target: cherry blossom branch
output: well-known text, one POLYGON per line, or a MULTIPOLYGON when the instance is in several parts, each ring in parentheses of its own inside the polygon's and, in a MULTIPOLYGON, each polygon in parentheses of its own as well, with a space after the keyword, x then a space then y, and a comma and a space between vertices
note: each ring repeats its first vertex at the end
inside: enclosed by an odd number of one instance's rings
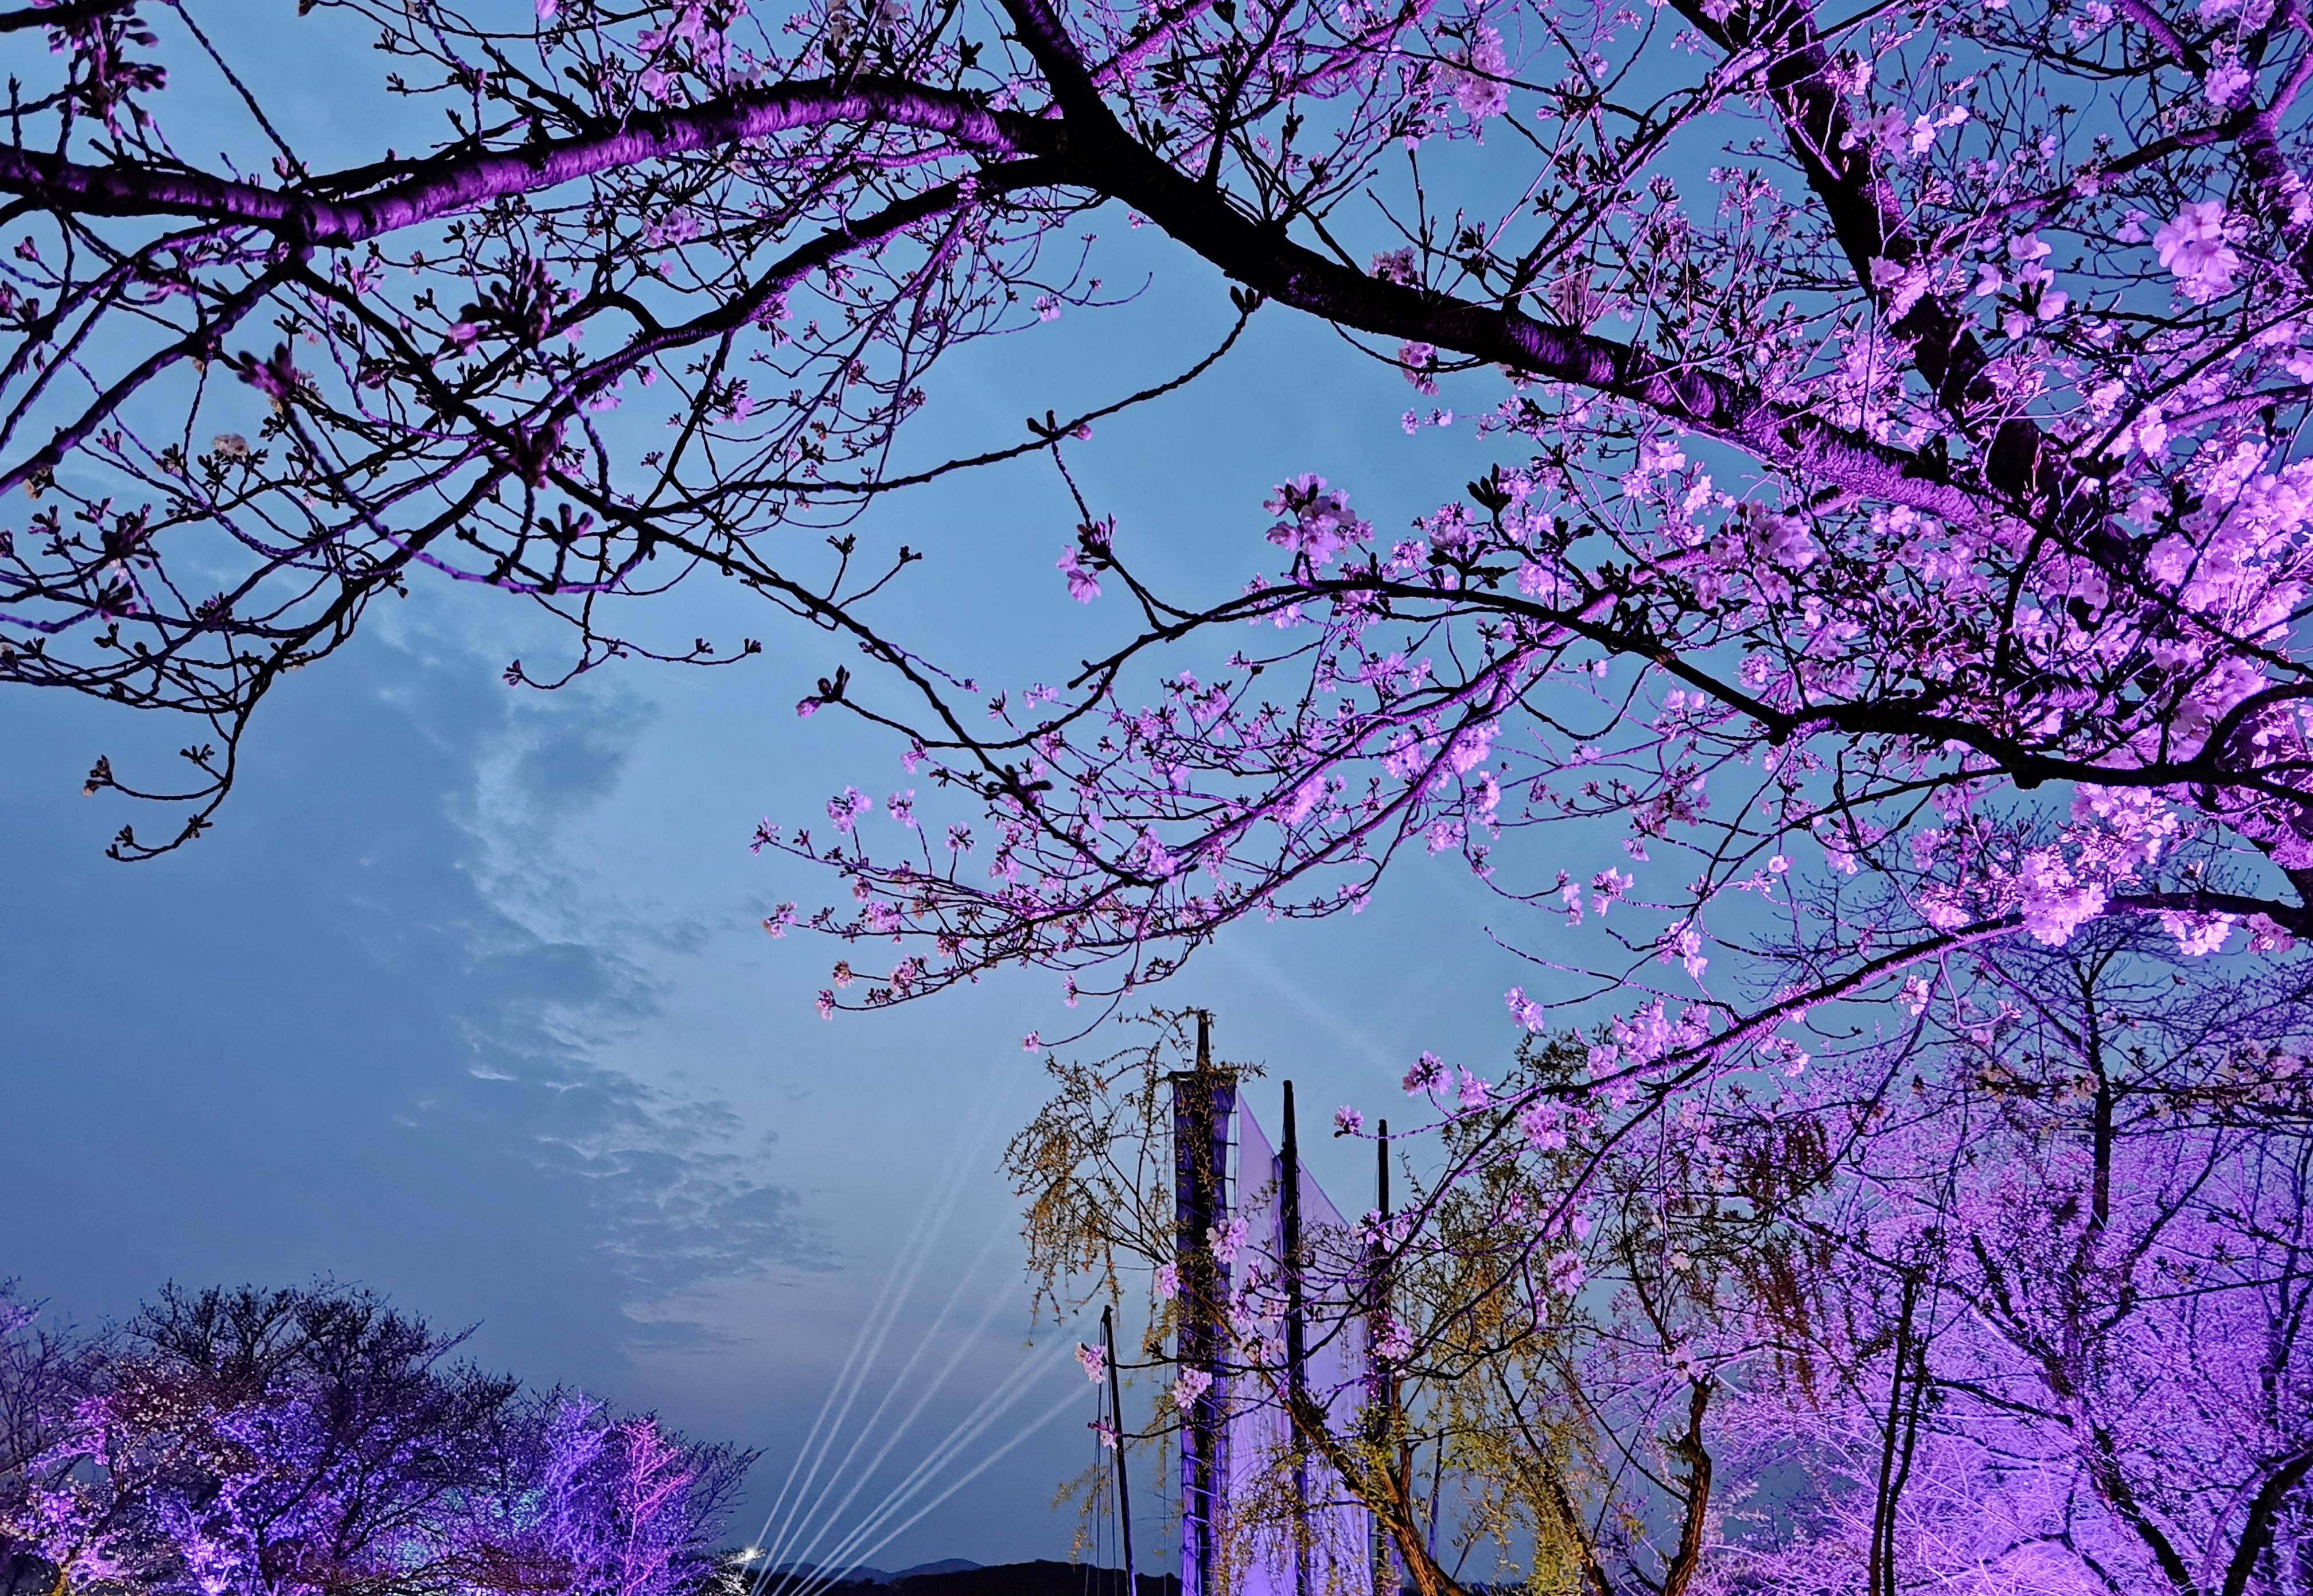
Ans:
POLYGON ((1060 145, 1051 125, 1016 113, 991 110, 968 97, 910 83, 861 79, 809 81, 751 91, 694 108, 634 111, 619 122, 516 152, 433 158, 365 198, 330 199, 196 173, 132 167, 91 167, 20 145, 0 145, 0 192, 18 193, 60 212, 119 216, 183 216, 264 227, 311 245, 340 248, 474 209, 490 202, 669 157, 796 130, 841 125, 884 125, 943 135, 962 149, 987 155, 1051 154, 1060 145))

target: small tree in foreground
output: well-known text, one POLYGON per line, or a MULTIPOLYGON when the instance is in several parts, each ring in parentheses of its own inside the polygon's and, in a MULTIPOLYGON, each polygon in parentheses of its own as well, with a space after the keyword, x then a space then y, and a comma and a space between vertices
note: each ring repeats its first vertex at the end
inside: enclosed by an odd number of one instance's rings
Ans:
POLYGON ((565 1392, 525 1393, 517 1382, 449 1361, 463 1336, 435 1332, 365 1292, 324 1285, 301 1291, 167 1291, 123 1328, 98 1337, 39 1336, 20 1313, 0 1349, 12 1371, 33 1365, 26 1352, 71 1345, 71 1360, 45 1359, 49 1379, 11 1380, 1 1396, 10 1433, 35 1438, 0 1465, 0 1559, 44 1570, 43 1596, 82 1591, 142 1596, 493 1596, 550 1592, 609 1596, 692 1596, 718 1577, 715 1548, 724 1516, 752 1455, 683 1442, 646 1416, 613 1420, 594 1402, 565 1392))

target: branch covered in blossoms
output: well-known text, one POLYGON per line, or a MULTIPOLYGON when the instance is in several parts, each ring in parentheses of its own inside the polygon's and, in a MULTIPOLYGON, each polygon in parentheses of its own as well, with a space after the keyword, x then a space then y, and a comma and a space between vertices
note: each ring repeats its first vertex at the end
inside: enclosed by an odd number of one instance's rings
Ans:
MULTIPOLYGON (((386 101, 444 121, 359 166, 313 170, 190 11, 145 19, 135 4, 48 9, 49 80, 27 87, 0 169, 18 223, 0 314, 16 343, 0 373, 0 481, 44 504, 0 551, 0 674, 198 717, 215 730, 172 794, 99 762, 89 785, 182 798, 197 833, 231 780, 241 728, 275 680, 342 644, 375 595, 443 578, 504 590, 573 624, 569 656, 508 676, 546 686, 629 656, 721 664, 753 648, 663 631, 632 604, 714 571, 932 696, 954 683, 865 608, 927 550, 866 542, 851 525, 871 500, 934 477, 1060 449, 1095 419, 1193 379, 1209 359, 971 457, 902 463, 901 440, 945 352, 991 335, 1065 336, 1060 311, 1103 302, 1078 221, 1109 203, 1155 224, 1238 296, 1331 322, 1427 389, 1473 387, 1486 430, 1552 438, 1556 470, 1612 482, 1643 434, 1711 440, 1728 483, 1684 508, 1689 531, 1727 496, 1769 517, 1910 516, 1952 564, 2094 630, 2106 600, 2173 607, 2179 556, 2146 567, 2163 536, 2194 546, 2199 507, 2277 472, 2217 459, 2280 445, 2309 384, 2292 309, 2306 227, 2296 160, 2301 24, 2289 9, 2168 20, 2142 4, 2074 37, 2071 19, 2006 12, 1823 26, 1804 4, 1695 5, 1675 38, 1664 13, 1573 17, 1499 2, 1452 17, 1419 8, 1180 5, 1130 17, 1013 0, 998 38, 952 9, 835 4, 769 13, 717 0, 665 0, 621 13, 583 0, 474 17, 422 0, 331 0, 298 26, 358 26, 393 59, 386 101), (203 169, 173 150, 171 60, 222 66, 245 111, 245 145, 203 169), (1661 167, 1749 117, 1764 140, 1697 206, 1661 167), (1530 173, 1510 206, 1437 198, 1506 160, 1530 173), (669 407, 659 433, 633 424, 649 396, 669 407)), ((2282 668, 2240 603, 2211 595, 2173 623, 2185 645, 2282 668)), ((2205 588, 2295 534, 2283 501, 2192 565, 2205 588)), ((1847 716, 1846 732, 1920 738, 1972 720, 1919 687, 1903 714, 1847 716)), ((2042 781, 2095 759, 1975 726, 2000 770, 2042 781)), ((2065 664, 2022 638, 1991 648, 2003 692, 2065 664)), ((1089 603, 1113 563, 1090 512, 1065 587, 1089 603)), ((1178 611, 1130 585, 1167 641, 1220 613, 1200 598, 1178 611)), ((1762 724, 1782 737, 1814 721, 1793 704, 1762 724)))
POLYGON ((1162 593, 1140 575, 1132 519, 1086 500, 1063 457, 1084 442, 1056 416, 1034 428, 1081 512, 1046 591, 1116 616, 1115 640, 1063 683, 996 696, 866 639, 901 680, 822 683, 808 709, 839 703, 900 733, 934 791, 880 833, 848 801, 832 836, 767 824, 758 842, 840 871, 854 900, 813 924, 898 953, 865 983, 847 957, 821 1008, 911 999, 1024 962, 1108 1002, 1164 977, 1236 920, 1354 913, 1403 853, 1454 856, 1518 911, 1495 935, 1538 968, 1507 1001, 1522 1026, 1634 982, 1671 1017, 1663 1046, 1618 1055, 1662 1084, 1800 1045, 1785 1033, 1825 1004, 1894 993, 1924 963, 1988 939, 2058 946, 2100 916, 2152 918, 2189 959, 2236 942, 2280 952, 2313 929, 2302 647, 2313 473, 2292 443, 2313 388, 2300 95, 2313 57, 2295 9, 1929 12, 1831 24, 1785 1, 1572 19, 1512 6, 1452 20, 1367 11, 1157 13, 1123 29, 1014 0, 1020 75, 989 101, 1003 152, 1128 206, 1236 281, 1239 318, 1280 305, 1361 335, 1425 397, 1467 394, 1464 412, 1409 410, 1408 429, 1473 422, 1497 463, 1395 534, 1378 533, 1340 474, 1286 476, 1268 503, 1271 561, 1236 593, 1162 593), (1747 124, 1754 137, 1690 199, 1670 165, 1747 124), (1532 175, 1514 203, 1479 207, 1480 174, 1504 162, 1532 175), (1808 954, 1760 991, 1763 927, 1808 954))
MULTIPOLYGON (((442 578, 506 591, 573 623, 572 652, 508 679, 550 685, 625 656, 726 663, 751 646, 656 630, 638 600, 713 571, 840 644, 802 712, 840 706, 897 730, 929 788, 873 821, 846 789, 831 835, 768 826, 761 841, 842 872, 854 898, 812 923, 897 952, 861 989, 847 958, 822 1007, 912 998, 1025 961, 1106 1002, 1162 977, 1238 918, 1354 913, 1403 853, 1456 858, 1518 911, 1496 934, 1536 969, 1506 1001, 1520 1025, 1636 983, 1663 1036, 1614 1064, 1667 1085, 1784 1051, 1824 1005, 1895 994, 1927 961, 1987 940, 2059 945, 2102 916, 2150 917, 2185 958, 2313 933, 2300 630, 2313 481, 2293 443, 2313 389, 2302 96, 2313 54, 2295 5, 1948 8, 1834 22, 1792 0, 1619 11, 1187 4, 1130 15, 1009 0, 997 37, 953 9, 566 4, 475 19, 423 0, 344 0, 298 25, 361 24, 394 59, 388 97, 446 124, 365 166, 312 171, 250 96, 245 150, 200 169, 166 143, 173 55, 213 53, 189 12, 60 11, 0 172, 24 234, 7 260, 0 475, 38 506, 0 548, 0 673, 210 720, 182 797, 197 832, 231 779, 240 728, 273 681, 344 642, 373 597, 442 578), (1096 419, 1200 380, 1255 313, 1315 316, 1416 389, 1408 428, 1473 427, 1498 456, 1484 475, 1384 533, 1358 483, 1283 471, 1239 590, 1158 592, 1133 516, 1086 499, 1069 464, 1096 419), (1077 497, 1073 537, 1023 579, 1116 628, 1060 684, 998 694, 921 655, 880 608, 932 549, 881 543, 857 518, 883 495, 961 471, 1033 458, 1077 497), (1106 206, 1153 225, 1235 299, 1205 354, 976 455, 920 462, 901 451, 945 353, 984 337, 1067 337, 1104 297, 1084 219, 1106 206), (632 406, 656 392, 666 426, 638 429, 632 406), (1768 929, 1806 959, 1760 962, 1768 929)), ((88 785, 154 789, 99 761, 88 785)))

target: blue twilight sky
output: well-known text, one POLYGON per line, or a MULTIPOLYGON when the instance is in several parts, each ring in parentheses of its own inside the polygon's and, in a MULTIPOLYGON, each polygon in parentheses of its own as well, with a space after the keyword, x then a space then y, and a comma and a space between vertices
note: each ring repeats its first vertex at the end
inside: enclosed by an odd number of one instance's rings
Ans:
MULTIPOLYGON (((851 1421, 896 1389, 886 1428, 955 1348, 955 1372, 884 1459, 885 1482, 910 1468, 1025 1357, 1061 1353, 1076 1332, 1029 1337, 1012 1204, 995 1170, 1000 1142, 1033 1108, 1041 1078, 1020 1037, 1068 1025, 1052 981, 1009 979, 893 1012, 821 1023, 809 1001, 837 948, 757 929, 771 904, 822 901, 827 881, 746 849, 757 817, 809 821, 846 781, 880 793, 903 784, 895 747, 830 714, 800 722, 791 705, 839 657, 703 583, 663 602, 667 634, 764 637, 761 659, 725 672, 627 668, 556 697, 510 692, 497 678, 508 657, 548 658, 558 639, 514 604, 422 580, 341 654, 279 689, 245 745, 242 788, 208 840, 143 867, 102 859, 126 806, 77 795, 92 755, 162 763, 187 729, 21 691, 0 699, 9 755, 0 768, 10 1198, 0 1211, 0 1271, 83 1321, 126 1313, 163 1281, 293 1283, 323 1274, 375 1287, 440 1324, 476 1324, 475 1355, 540 1382, 571 1381, 702 1435, 764 1448, 748 1512, 761 1518, 944 1176, 954 1172, 945 1229, 929 1239, 851 1421), (895 1377, 961 1282, 953 1313, 904 1382, 895 1377)), ((1456 489, 1482 458, 1467 435, 1400 429, 1412 391, 1323 329, 1273 310, 1204 385, 1103 429, 1076 459, 1141 570, 1177 593, 1222 595, 1266 561, 1260 500, 1280 477, 1310 469, 1347 483, 1385 533, 1456 489)), ((1297 1078, 1314 1115, 1351 1098, 1385 1110, 1414 1052, 1498 1063, 1514 1041, 1499 994, 1534 975, 1487 939, 1498 907, 1447 862, 1410 865, 1358 919, 1233 932, 1161 996, 1217 1010, 1222 1051, 1297 1078)), ((1064 673, 1108 617, 1069 603, 1052 563, 1074 520, 1050 468, 1025 464, 957 481, 891 506, 871 530, 929 551, 883 613, 960 671, 1012 687, 1064 673)), ((1017 439, 1021 417, 1112 395, 1183 365, 1228 316, 1225 283, 1113 213, 1096 223, 1111 285, 1154 279, 1137 304, 972 350, 943 372, 921 453, 1017 439)), ((875 1553, 876 1563, 1066 1555, 1071 1524, 1048 1504, 1089 1457, 1087 1392, 1069 1368, 998 1417, 990 1438, 1065 1403, 1060 1416, 875 1553)), ((200 8, 316 164, 373 154, 393 137, 373 99, 380 59, 285 0, 200 8)), ((218 84, 185 67, 170 96, 187 126, 235 127, 218 84)), ((1367 1157, 1322 1142, 1312 1154, 1347 1209, 1364 1206, 1367 1157)))

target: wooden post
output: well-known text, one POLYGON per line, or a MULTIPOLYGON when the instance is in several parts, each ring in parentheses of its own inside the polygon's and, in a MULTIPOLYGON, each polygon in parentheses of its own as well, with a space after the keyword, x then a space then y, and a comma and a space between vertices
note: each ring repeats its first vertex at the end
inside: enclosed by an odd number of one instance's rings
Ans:
POLYGON ((1170 1076, 1174 1095, 1176 1209, 1175 1249, 1181 1297, 1176 1355, 1181 1372, 1203 1371, 1211 1381, 1185 1414, 1181 1456, 1182 1530, 1181 1596, 1227 1596, 1218 1589, 1216 1518, 1227 1488, 1225 1381, 1220 1363, 1221 1329, 1228 1295, 1227 1270, 1212 1253, 1209 1233, 1227 1212, 1227 1176, 1229 1128, 1236 1104, 1235 1073, 1212 1068, 1210 1054, 1210 1015, 1198 1013, 1196 1069, 1170 1076))
POLYGON ((1124 1596, 1139 1596, 1131 1529, 1124 1429, 1122 1423, 1117 1358, 1112 1306, 1104 1304, 1102 1321, 1108 1385, 1110 1416, 1115 1437, 1115 1486, 1124 1576, 1124 1596))

